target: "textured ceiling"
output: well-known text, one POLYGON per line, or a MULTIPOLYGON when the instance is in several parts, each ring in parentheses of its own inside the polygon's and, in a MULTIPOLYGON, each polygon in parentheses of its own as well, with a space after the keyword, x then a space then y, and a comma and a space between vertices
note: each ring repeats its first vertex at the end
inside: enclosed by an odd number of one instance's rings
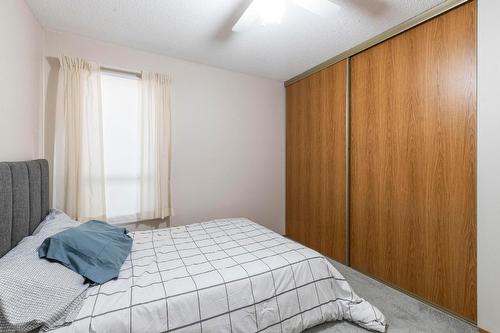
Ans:
POLYGON ((249 4, 248 0, 49 0, 25 0, 44 27, 51 30, 75 33, 92 38, 196 62, 285 81, 330 58, 444 1, 440 0, 330 0, 342 6, 333 18, 322 18, 289 3, 281 24, 263 26, 257 25, 249 31, 234 33, 230 29, 249 4))

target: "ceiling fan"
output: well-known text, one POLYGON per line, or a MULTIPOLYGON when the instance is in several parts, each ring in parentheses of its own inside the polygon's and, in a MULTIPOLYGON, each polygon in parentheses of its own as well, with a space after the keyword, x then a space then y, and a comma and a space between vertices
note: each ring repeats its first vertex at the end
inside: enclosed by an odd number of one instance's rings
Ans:
POLYGON ((232 28, 232 31, 239 32, 249 29, 257 23, 264 25, 273 24, 279 24, 286 9, 287 2, 298 6, 310 12, 323 17, 328 17, 335 13, 340 7, 340 6, 328 0, 253 0, 243 14, 232 28))

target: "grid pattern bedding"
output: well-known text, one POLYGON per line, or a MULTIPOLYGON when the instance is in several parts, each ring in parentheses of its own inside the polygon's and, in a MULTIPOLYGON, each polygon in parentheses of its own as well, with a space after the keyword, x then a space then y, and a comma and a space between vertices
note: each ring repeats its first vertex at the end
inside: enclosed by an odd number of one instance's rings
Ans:
POLYGON ((129 233, 134 240, 132 251, 123 266, 118 279, 88 289, 82 309, 70 325, 57 328, 51 331, 56 333, 114 332, 299 332, 327 321, 347 319, 365 328, 385 332, 385 319, 378 309, 356 295, 341 274, 320 254, 246 219, 224 219, 152 231, 129 233))

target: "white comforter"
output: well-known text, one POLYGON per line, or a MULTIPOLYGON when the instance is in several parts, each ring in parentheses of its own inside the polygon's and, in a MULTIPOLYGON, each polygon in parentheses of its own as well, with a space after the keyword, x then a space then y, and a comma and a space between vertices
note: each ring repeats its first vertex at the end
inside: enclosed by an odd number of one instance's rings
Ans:
POLYGON ((246 219, 225 219, 152 231, 130 233, 134 241, 131 254, 123 266, 118 279, 89 289, 82 308, 74 321, 68 326, 60 327, 52 331, 59 333, 107 332, 111 333, 138 332, 298 332, 327 321, 347 319, 363 327, 381 332, 385 332, 385 319, 378 309, 356 295, 342 276, 322 255, 246 219))

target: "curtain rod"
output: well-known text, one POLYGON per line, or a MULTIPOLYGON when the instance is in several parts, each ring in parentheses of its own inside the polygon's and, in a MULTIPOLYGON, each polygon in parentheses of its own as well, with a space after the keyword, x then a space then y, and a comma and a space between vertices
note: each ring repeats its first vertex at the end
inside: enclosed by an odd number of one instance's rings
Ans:
POLYGON ((106 72, 116 73, 119 74, 133 76, 140 79, 141 77, 142 79, 142 73, 138 72, 120 69, 103 66, 100 66, 100 70, 106 72))

